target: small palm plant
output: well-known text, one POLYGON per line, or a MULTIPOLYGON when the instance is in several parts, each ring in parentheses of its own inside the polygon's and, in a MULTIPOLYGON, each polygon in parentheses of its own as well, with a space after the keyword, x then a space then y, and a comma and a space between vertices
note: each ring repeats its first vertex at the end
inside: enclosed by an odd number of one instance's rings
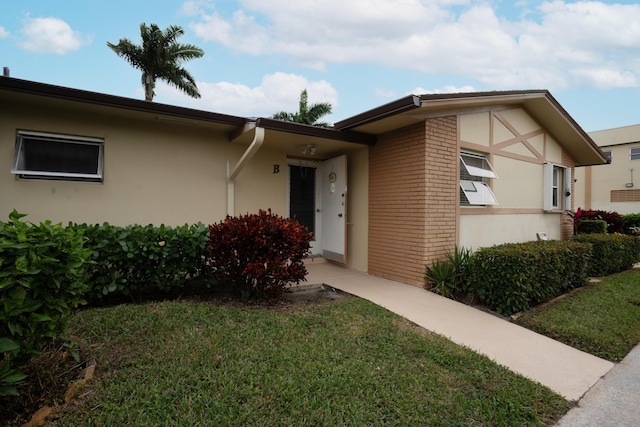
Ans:
POLYGON ((329 103, 317 103, 310 106, 308 104, 308 94, 306 88, 300 93, 299 111, 295 113, 285 112, 278 112, 272 116, 273 119, 311 125, 318 127, 328 127, 330 124, 323 122, 318 122, 319 118, 332 113, 332 105, 329 103))
POLYGON ((425 288, 426 288, 447 298, 456 300, 458 295, 465 292, 465 283, 466 269, 468 262, 472 255, 471 249, 456 246, 453 252, 447 250, 444 260, 437 260, 430 266, 426 266, 425 281, 425 288))

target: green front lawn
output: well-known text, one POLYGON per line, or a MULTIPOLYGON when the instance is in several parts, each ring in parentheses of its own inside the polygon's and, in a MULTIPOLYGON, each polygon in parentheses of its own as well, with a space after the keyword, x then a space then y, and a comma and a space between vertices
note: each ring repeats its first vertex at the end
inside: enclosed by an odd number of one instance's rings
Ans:
POLYGON ((633 347, 640 343, 640 270, 636 269, 605 277, 600 281, 578 289, 573 294, 549 304, 538 307, 528 311, 515 322, 520 325, 584 351, 605 359, 615 362, 621 361, 633 347))
POLYGON ((163 302, 85 310, 72 318, 70 333, 87 340, 97 361, 97 376, 80 393, 80 399, 57 416, 55 426, 133 425, 199 426, 230 425, 510 425, 551 425, 570 408, 570 403, 548 389, 498 366, 487 358, 422 329, 394 314, 367 301, 351 297, 336 301, 304 305, 280 305, 268 308, 189 302, 163 302))

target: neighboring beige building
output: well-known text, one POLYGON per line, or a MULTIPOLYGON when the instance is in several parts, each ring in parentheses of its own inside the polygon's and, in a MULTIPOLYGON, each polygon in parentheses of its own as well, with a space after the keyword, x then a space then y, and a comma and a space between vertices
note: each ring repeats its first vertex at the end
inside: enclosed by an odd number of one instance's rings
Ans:
POLYGON ((214 223, 227 216, 271 208, 276 214, 295 216, 315 232, 314 253, 362 271, 416 285, 423 284, 424 267, 458 245, 474 248, 507 242, 534 240, 540 231, 557 240, 571 235, 571 220, 565 212, 573 209, 573 167, 605 163, 605 155, 547 91, 513 91, 409 96, 336 123, 333 129, 325 129, 267 119, 250 119, 95 93, 3 77, 0 81, 0 158, 5 166, 0 172, 0 215, 5 218, 14 209, 29 215, 26 219, 118 224, 155 224, 214 223))
POLYGON ((617 212, 621 214, 640 213, 640 125, 635 125, 590 132, 590 136, 610 160, 610 164, 588 167, 580 170, 576 176, 576 207, 617 212))

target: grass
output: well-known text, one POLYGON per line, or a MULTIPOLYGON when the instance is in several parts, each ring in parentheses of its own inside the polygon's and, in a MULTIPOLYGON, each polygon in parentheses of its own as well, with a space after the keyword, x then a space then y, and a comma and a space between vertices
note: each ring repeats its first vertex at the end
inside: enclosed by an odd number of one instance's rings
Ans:
POLYGON ((530 310, 516 321, 520 325, 584 351, 605 359, 615 362, 621 361, 633 347, 640 343, 640 270, 636 269, 609 276, 578 290, 569 297, 561 299, 553 303, 530 310))
POLYGON ((98 366, 96 378, 81 391, 82 398, 58 413, 55 420, 57 426, 129 425, 198 426, 221 425, 520 425, 551 425, 570 408, 570 403, 547 388, 515 374, 484 357, 420 328, 383 308, 356 297, 331 302, 284 308, 261 308, 177 301, 86 310, 73 317, 70 332, 89 341, 98 366))

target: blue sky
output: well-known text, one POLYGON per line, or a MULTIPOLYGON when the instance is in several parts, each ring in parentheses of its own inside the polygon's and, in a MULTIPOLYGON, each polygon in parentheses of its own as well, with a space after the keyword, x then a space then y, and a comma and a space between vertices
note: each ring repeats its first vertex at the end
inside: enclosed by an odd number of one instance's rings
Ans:
POLYGON ((278 111, 297 111, 300 90, 307 88, 310 102, 330 102, 334 107, 328 121, 337 121, 412 93, 454 92, 523 89, 548 89, 587 132, 640 123, 640 6, 636 0, 584 1, 346 0, 219 0, 90 1, 84 0, 23 0, 3 3, 0 19, 0 66, 10 67, 12 77, 140 99, 144 98, 139 73, 105 46, 125 37, 138 44, 140 23, 183 26, 186 34, 178 41, 195 44, 205 51, 204 57, 184 64, 196 80, 203 97, 196 101, 163 84, 157 85, 155 101, 241 116, 267 117, 278 111))

